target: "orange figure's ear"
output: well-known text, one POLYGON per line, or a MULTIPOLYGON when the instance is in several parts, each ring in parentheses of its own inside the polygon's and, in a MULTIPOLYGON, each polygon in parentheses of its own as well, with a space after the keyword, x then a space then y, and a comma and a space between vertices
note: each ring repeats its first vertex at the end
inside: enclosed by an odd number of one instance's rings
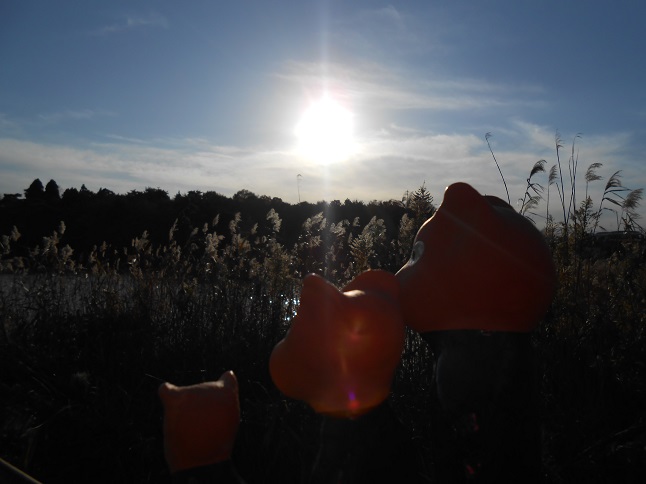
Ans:
POLYGON ((551 304, 556 282, 555 271, 551 255, 543 236, 532 223, 499 198, 481 195, 468 184, 456 183, 446 189, 443 202, 435 214, 420 229, 415 240, 411 260, 396 274, 401 286, 402 311, 405 323, 419 332, 456 329, 473 329, 520 332, 527 332, 534 329, 551 304))
POLYGON ((285 338, 275 346, 270 359, 270 372, 275 385, 287 396, 307 402, 316 411, 323 414, 342 417, 353 417, 369 411, 387 398, 394 372, 400 360, 404 339, 404 326, 400 316, 399 286, 393 274, 382 271, 368 271, 360 275, 341 291, 317 275, 308 275, 304 281, 298 312, 285 338))
POLYGON ((164 408, 164 444, 166 461, 172 473, 196 467, 205 466, 230 459, 240 419, 240 413, 237 380, 233 372, 227 371, 216 382, 207 382, 185 387, 179 387, 166 382, 159 387, 159 395, 164 408))

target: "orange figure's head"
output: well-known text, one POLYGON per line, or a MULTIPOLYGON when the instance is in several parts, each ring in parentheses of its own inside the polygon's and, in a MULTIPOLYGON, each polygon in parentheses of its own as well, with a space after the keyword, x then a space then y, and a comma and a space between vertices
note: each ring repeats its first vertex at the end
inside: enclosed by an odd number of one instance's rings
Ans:
POLYGON ((304 280, 298 312, 285 338, 275 346, 270 359, 271 377, 278 388, 287 396, 307 402, 316 412, 337 417, 356 417, 377 406, 387 398, 395 370, 400 360, 404 339, 404 326, 400 315, 399 286, 394 275, 383 271, 368 271, 359 275, 341 291, 317 275, 308 275, 304 280))
POLYGON ((240 420, 240 412, 237 379, 232 371, 223 373, 219 380, 183 387, 179 387, 165 382, 159 388, 159 395, 164 408, 164 437, 165 457, 171 473, 224 461, 230 459, 240 420))
POLYGON ((556 283, 555 270, 549 249, 542 235, 532 223, 499 198, 481 195, 468 184, 455 182, 446 189, 443 202, 435 214, 420 229, 415 239, 411 259, 396 275, 401 285, 402 314, 406 324, 419 332, 443 330, 476 329, 496 331, 528 332, 535 328, 548 309, 552 299, 556 283))

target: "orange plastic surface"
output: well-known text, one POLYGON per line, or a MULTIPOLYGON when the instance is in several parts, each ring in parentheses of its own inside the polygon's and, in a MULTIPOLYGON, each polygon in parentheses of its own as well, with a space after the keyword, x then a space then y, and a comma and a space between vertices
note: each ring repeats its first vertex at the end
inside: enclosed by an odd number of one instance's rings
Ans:
POLYGON ((337 417, 354 417, 365 413, 385 400, 389 394, 392 378, 401 356, 405 329, 401 318, 399 302, 399 286, 394 275, 383 271, 368 271, 359 275, 341 291, 319 276, 311 274, 304 279, 299 309, 285 338, 275 346, 270 359, 271 377, 278 388, 287 396, 307 402, 316 412, 337 417))
POLYGON ((221 375, 219 380, 181 387, 166 382, 159 387, 159 393, 164 409, 164 443, 165 457, 171 473, 183 470, 212 464, 230 459, 240 420, 240 412, 237 380, 233 372, 229 371, 221 375))
POLYGON ((555 270, 550 252, 543 236, 532 223, 499 198, 481 195, 467 183, 454 183, 446 189, 443 202, 434 215, 419 230, 411 259, 396 275, 401 285, 401 298, 404 323, 419 332, 458 329, 477 329, 497 331, 528 332, 535 328, 550 306, 556 284, 555 270))

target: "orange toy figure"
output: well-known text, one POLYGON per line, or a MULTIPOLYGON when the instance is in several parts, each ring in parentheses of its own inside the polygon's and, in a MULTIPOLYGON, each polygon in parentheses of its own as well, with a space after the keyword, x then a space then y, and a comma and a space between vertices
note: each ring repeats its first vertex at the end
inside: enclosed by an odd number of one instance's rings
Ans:
POLYGON ((402 286, 402 307, 405 324, 420 332, 443 330, 482 329, 493 331, 528 332, 535 328, 550 306, 556 283, 555 272, 550 252, 542 236, 532 223, 499 198, 481 195, 466 183, 454 183, 446 189, 443 202, 433 217, 421 227, 415 240, 411 260, 396 274, 402 286))
POLYGON ((230 462, 233 447, 240 420, 240 412, 237 379, 232 371, 227 371, 216 381, 206 382, 190 386, 180 387, 167 383, 161 385, 158 392, 164 408, 164 448, 166 461, 176 481, 191 480, 217 482, 237 482, 237 475, 230 462), (187 475, 187 479, 182 479, 181 475, 187 475), (189 478, 187 473, 192 473, 189 478))
POLYGON ((318 275, 308 275, 304 280, 298 312, 285 338, 275 346, 270 359, 270 372, 275 385, 287 396, 307 402, 322 417, 318 451, 308 483, 396 482, 416 482, 414 454, 411 450, 411 440, 387 401, 394 373, 400 361, 404 341, 405 329, 401 317, 399 299, 399 285, 393 274, 376 270, 362 273, 340 291, 318 275))
POLYGON ((400 359, 404 341, 404 326, 400 315, 399 286, 394 275, 383 271, 369 271, 361 274, 340 291, 318 275, 310 274, 304 280, 298 312, 285 338, 275 346, 270 359, 270 373, 275 384, 286 396, 307 402, 317 413, 338 417, 356 417, 369 411, 384 401, 389 394, 392 378, 400 359))
POLYGON ((405 323, 420 333, 431 346, 435 362, 435 391, 442 411, 434 413, 438 454, 435 460, 438 482, 540 482, 540 436, 537 405, 538 399, 534 356, 530 336, 550 306, 556 283, 555 271, 550 252, 543 237, 533 224, 499 198, 481 195, 466 183, 457 183, 447 187, 442 205, 418 231, 410 260, 396 275, 401 284, 402 311, 405 323))

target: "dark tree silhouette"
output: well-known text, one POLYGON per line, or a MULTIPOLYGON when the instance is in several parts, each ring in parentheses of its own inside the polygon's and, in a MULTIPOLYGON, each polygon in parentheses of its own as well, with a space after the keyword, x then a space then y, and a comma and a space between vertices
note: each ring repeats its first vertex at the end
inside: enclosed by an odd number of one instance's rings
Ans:
POLYGON ((25 191, 25 196, 26 200, 31 200, 29 201, 38 200, 42 200, 44 197, 44 187, 41 181, 37 177, 25 191))
POLYGON ((97 193, 97 197, 100 198, 109 198, 115 196, 115 194, 113 191, 106 188, 100 188, 98 192, 97 193))
POLYGON ((45 199, 49 202, 55 202, 60 200, 60 193, 58 184, 52 179, 45 185, 45 193, 44 191, 45 199))
POLYGON ((79 192, 77 188, 72 187, 67 189, 63 192, 62 199, 64 203, 73 203, 77 200, 79 196, 79 192))
POLYGON ((85 184, 82 184, 79 194, 84 199, 91 198, 94 194, 93 192, 86 188, 85 184))
POLYGON ((409 205, 415 216, 421 220, 425 220, 431 217, 435 211, 435 207, 433 204, 433 197, 426 188, 424 183, 410 196, 409 205))
POLYGON ((16 203, 22 198, 22 194, 18 193, 10 194, 5 193, 1 201, 3 205, 16 203))

